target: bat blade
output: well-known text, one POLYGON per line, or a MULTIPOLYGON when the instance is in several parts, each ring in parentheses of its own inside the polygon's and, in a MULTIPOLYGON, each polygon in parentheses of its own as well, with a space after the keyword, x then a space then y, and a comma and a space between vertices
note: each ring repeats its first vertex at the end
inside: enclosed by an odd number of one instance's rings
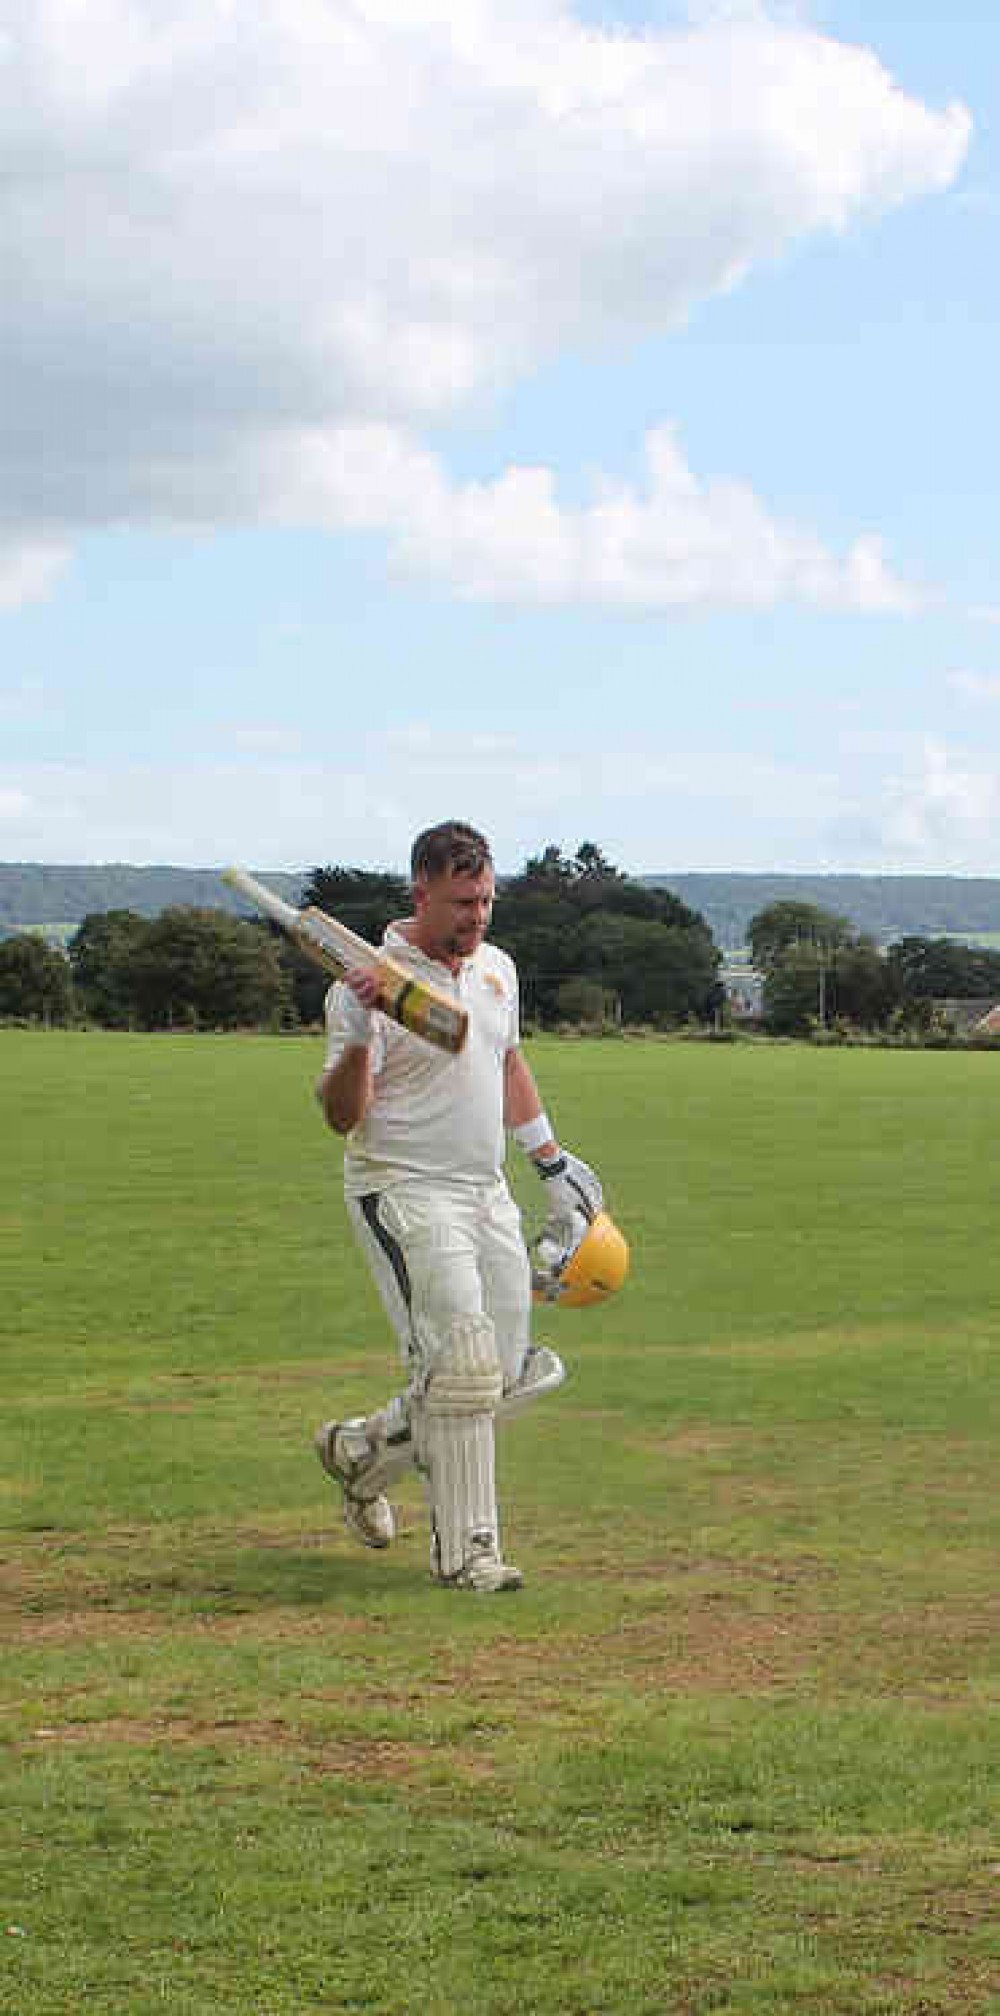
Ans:
POLYGON ((314 962, 327 971, 340 975, 349 968, 365 968, 374 974, 379 986, 378 1007, 395 1021, 435 1047, 453 1055, 461 1051, 468 1033, 468 1013, 444 991, 433 986, 316 906, 298 910, 239 867, 231 867, 223 872, 223 879, 286 932, 314 962))

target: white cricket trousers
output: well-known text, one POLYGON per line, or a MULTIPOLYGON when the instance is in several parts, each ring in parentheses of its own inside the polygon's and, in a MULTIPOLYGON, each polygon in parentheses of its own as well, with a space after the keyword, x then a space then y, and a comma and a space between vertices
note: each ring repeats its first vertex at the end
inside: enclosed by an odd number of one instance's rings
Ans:
POLYGON ((413 1181, 347 1201, 351 1224, 386 1309, 414 1389, 423 1390, 443 1338, 454 1319, 487 1316, 492 1322, 506 1391, 518 1380, 530 1340, 531 1291, 530 1268, 518 1210, 503 1179, 477 1185, 413 1181))

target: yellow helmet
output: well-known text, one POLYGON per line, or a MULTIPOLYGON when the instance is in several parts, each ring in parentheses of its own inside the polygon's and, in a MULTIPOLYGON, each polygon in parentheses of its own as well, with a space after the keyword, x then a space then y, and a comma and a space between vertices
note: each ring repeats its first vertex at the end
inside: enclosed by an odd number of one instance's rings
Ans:
POLYGON ((580 1237, 566 1248, 546 1228, 532 1250, 532 1276, 533 1298, 536 1302, 576 1308, 602 1302, 622 1287, 628 1273, 629 1253, 626 1240, 607 1212, 601 1210, 589 1223, 585 1223, 580 1237))

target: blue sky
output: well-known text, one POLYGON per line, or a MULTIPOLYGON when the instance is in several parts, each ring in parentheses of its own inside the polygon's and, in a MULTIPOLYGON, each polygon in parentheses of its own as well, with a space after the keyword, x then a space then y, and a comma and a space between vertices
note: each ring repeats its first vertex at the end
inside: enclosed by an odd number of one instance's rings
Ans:
POLYGON ((631 873, 709 869, 1000 874, 1000 581, 997 570, 1000 19, 988 5, 674 6, 529 0, 240 0, 16 0, 0 42, 0 90, 9 167, 0 192, 0 382, 5 444, 0 532, 0 860, 403 865, 414 830, 447 815, 484 825, 506 870, 545 844, 593 840, 631 873))

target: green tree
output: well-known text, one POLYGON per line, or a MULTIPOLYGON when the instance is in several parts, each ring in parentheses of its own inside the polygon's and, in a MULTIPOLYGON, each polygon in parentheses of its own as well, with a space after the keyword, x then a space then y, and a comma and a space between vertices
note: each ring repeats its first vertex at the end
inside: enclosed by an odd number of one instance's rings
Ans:
POLYGON ((58 1023, 65 1023, 70 1019, 73 1001, 71 968, 64 954, 49 945, 36 933, 23 933, 0 941, 0 1017, 58 1023))
POLYGON ((683 1021, 692 1015, 705 1020, 720 958, 709 933, 703 926, 677 927, 607 911, 590 912, 579 926, 567 951, 576 972, 599 978, 606 989, 618 997, 624 1019, 632 1023, 650 1022, 665 1025, 683 1021))
MULTIPOLYGON (((566 885, 573 881, 575 872, 573 863, 556 844, 549 844, 540 855, 528 858, 518 882, 549 888, 553 885, 566 885)), ((516 884, 508 884, 509 888, 516 888, 516 884)))
POLYGON ((753 963, 765 972, 793 946, 823 947, 828 952, 854 941, 857 933, 848 919, 808 902, 788 899, 770 904, 754 915, 747 927, 753 963))
MULTIPOLYGON (((374 945, 379 945, 388 924, 411 912, 410 884, 400 875, 337 865, 312 868, 303 890, 302 904, 318 906, 374 945)), ((285 939, 281 945, 281 960, 289 976, 298 1021, 307 1026, 322 1021, 324 1000, 331 979, 285 939)))
POLYGON ((626 879, 620 870, 605 857, 601 849, 594 842, 584 841, 577 848, 575 855, 568 857, 556 843, 549 843, 540 855, 529 857, 519 881, 544 887, 578 885, 585 882, 598 883, 621 881, 626 879))
POLYGON ((266 928, 220 911, 179 907, 166 909, 150 926, 132 961, 131 975, 141 1020, 146 1028, 187 1027, 218 1028, 257 1027, 294 1020, 291 986, 275 941, 266 928))
POLYGON ((828 969, 827 955, 817 945, 807 942, 792 943, 769 963, 765 973, 763 1003, 765 1019, 774 1034, 805 1035, 824 1009, 824 982, 828 969))
POLYGON ((605 883, 625 880, 623 873, 613 864, 607 858, 595 843, 585 840, 577 848, 572 865, 573 874, 578 878, 595 878, 605 883))
POLYGON ((399 875, 350 867, 328 865, 312 869, 305 884, 302 899, 303 905, 315 905, 332 915, 372 943, 379 943, 388 924, 411 911, 409 882, 399 875))
POLYGON ((770 964, 764 976, 764 1014, 774 1033, 804 1035, 818 1021, 828 1025, 837 1020, 865 1030, 888 1025, 902 997, 899 982, 889 963, 870 938, 859 938, 838 947, 801 940, 788 945, 770 964))
POLYGON ((889 947, 887 958, 905 1000, 924 1000, 950 998, 1000 997, 1000 954, 948 938, 927 938, 910 934, 889 947))
POLYGON ((568 1023, 599 1026, 615 1018, 617 998, 605 988, 599 980, 578 974, 562 982, 558 987, 557 1002, 559 1016, 568 1023))
POLYGON ((861 938, 833 953, 828 981, 830 1005, 834 1014, 863 1029, 874 1029, 886 1026, 902 999, 899 981, 889 962, 870 938, 861 938))
POLYGON ((579 915, 568 897, 568 887, 561 879, 554 879, 548 890, 536 880, 526 878, 502 887, 496 901, 490 938, 514 958, 518 967, 525 1018, 546 1021, 560 1017, 559 988, 574 973, 572 941, 579 915))
POLYGON ((115 909, 107 912, 89 912, 70 942, 69 955, 78 999, 88 1017, 110 1028, 127 1028, 137 1019, 139 1012, 134 976, 136 958, 151 928, 149 920, 128 909, 115 909))
POLYGON ((649 887, 627 877, 590 842, 583 842, 571 858, 553 843, 528 860, 522 873, 503 882, 498 892, 491 935, 517 961, 526 1016, 546 1020, 560 1018, 565 983, 579 977, 599 982, 620 1004, 628 1019, 669 1021, 708 1013, 707 997, 715 979, 719 956, 705 921, 667 888, 649 887))

